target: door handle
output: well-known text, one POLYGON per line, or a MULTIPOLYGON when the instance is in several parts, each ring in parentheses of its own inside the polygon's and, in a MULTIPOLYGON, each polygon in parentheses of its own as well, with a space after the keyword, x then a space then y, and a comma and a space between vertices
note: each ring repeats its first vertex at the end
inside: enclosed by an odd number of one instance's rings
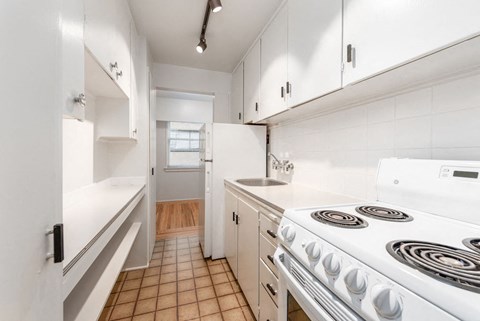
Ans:
POLYGON ((277 293, 277 292, 273 287, 271 284, 267 283, 266 286, 267 288, 274 297, 277 293))
POLYGON ((285 90, 283 86, 281 88, 281 98, 284 98, 284 92, 285 90))
POLYGON ((53 255, 52 253, 48 253, 47 255, 47 259, 53 258, 54 259, 54 263, 59 263, 63 262, 64 258, 64 243, 63 228, 63 224, 55 224, 52 230, 48 231, 46 234, 48 235, 53 234, 53 255))
POLYGON ((270 260, 272 264, 274 264, 275 266, 274 259, 271 255, 267 255, 268 260, 270 260))
POLYGON ((267 234, 268 234, 273 238, 277 238, 277 234, 270 230, 267 230, 267 234))
POLYGON ((237 213, 235 216, 235 221, 237 226, 239 224, 238 221, 238 217, 239 217, 237 213))
POLYGON ((235 221, 235 216, 236 216, 235 212, 232 212, 233 216, 232 214, 232 221, 235 221))

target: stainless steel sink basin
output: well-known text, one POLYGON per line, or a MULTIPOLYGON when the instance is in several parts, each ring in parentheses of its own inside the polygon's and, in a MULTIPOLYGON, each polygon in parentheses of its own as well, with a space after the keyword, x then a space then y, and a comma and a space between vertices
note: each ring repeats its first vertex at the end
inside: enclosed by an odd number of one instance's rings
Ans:
POLYGON ((259 186, 263 187, 268 186, 272 186, 287 185, 287 183, 280 181, 272 179, 266 178, 255 178, 251 179, 240 179, 236 180, 237 183, 248 186, 259 186))

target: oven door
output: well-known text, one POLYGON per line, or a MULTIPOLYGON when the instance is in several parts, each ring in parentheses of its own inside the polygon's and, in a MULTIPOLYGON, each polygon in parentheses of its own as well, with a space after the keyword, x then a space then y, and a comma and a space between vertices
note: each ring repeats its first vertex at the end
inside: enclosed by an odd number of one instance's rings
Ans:
POLYGON ((359 316, 322 284, 291 255, 280 245, 275 254, 275 264, 278 268, 279 272, 278 321, 360 321, 364 319, 359 316))

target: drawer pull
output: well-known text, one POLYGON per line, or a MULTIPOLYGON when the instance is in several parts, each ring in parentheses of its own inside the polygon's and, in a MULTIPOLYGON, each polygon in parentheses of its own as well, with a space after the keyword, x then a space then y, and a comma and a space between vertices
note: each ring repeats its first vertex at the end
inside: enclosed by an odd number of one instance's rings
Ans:
POLYGON ((267 230, 267 232, 272 238, 276 238, 277 236, 277 234, 270 230, 267 230))
POLYGON ((274 259, 271 255, 267 255, 267 257, 272 263, 273 264, 275 265, 274 259))
POLYGON ((271 284, 267 283, 266 285, 267 289, 271 292, 271 294, 275 296, 277 293, 277 292, 273 287, 271 284))
POLYGON ((235 221, 235 214, 236 216, 235 212, 232 212, 233 217, 232 215, 232 221, 235 221))

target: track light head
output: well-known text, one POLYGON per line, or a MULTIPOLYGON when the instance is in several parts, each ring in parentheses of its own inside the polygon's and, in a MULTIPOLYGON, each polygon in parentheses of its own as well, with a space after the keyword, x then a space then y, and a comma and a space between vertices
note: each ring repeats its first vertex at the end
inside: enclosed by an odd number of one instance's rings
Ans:
POLYGON ((222 5, 220 0, 209 0, 209 4, 211 9, 213 13, 216 13, 222 10, 222 5))
POLYGON ((198 44, 196 48, 197 52, 201 54, 202 53, 206 50, 207 46, 205 37, 204 39, 203 37, 198 44))

